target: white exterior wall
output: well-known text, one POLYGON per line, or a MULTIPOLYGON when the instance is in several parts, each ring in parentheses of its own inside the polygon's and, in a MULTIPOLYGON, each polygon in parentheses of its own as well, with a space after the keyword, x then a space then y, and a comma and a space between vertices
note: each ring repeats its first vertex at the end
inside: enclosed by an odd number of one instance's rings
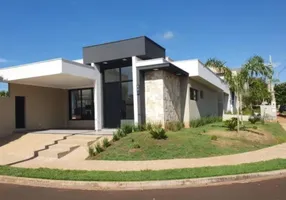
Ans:
POLYGON ((229 89, 226 83, 224 83, 224 81, 212 71, 208 68, 203 65, 199 60, 195 59, 196 60, 185 60, 172 62, 172 64, 173 64, 187 72, 188 72, 190 77, 200 77, 209 82, 210 84, 215 86, 220 89, 226 93, 230 92, 229 91, 229 89))
POLYGON ((198 99, 197 101, 189 99, 190 103, 189 104, 189 111, 190 115, 189 118, 190 120, 195 119, 206 116, 217 116, 219 112, 218 111, 218 97, 219 93, 191 79, 190 79, 189 83, 191 88, 197 89, 198 91, 198 99), (201 89, 203 91, 204 95, 203 99, 201 99, 200 94, 201 89))

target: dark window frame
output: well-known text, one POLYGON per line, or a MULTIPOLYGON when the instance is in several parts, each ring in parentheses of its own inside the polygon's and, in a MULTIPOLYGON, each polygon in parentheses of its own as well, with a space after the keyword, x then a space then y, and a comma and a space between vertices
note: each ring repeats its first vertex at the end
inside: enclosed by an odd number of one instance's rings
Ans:
POLYGON ((193 88, 190 88, 190 100, 198 101, 198 90, 193 88))
MULTIPOLYGON (((133 85, 133 76, 131 76, 131 79, 127 80, 122 80, 122 71, 121 73, 122 68, 124 68, 131 67, 131 70, 133 70, 132 67, 132 65, 128 65, 124 66, 114 67, 104 69, 103 72, 102 76, 103 78, 103 91, 104 89, 104 85, 106 84, 119 83, 120 87, 120 97, 119 97, 122 102, 122 83, 126 83, 131 82, 133 85), (115 69, 118 68, 119 70, 119 81, 107 82, 105 80, 105 70, 114 69, 115 69)), ((133 118, 123 118, 122 115, 122 109, 121 111, 121 119, 119 120, 134 120, 134 110, 133 113, 133 118)), ((125 105, 132 106, 133 106, 133 111, 134 109, 134 101, 133 103, 129 103, 125 105)), ((133 95, 134 97, 134 92, 133 95)), ((103 103, 104 105, 104 102, 103 103)), ((105 116, 104 117, 105 119, 105 116)))
POLYGON ((69 92, 69 120, 74 121, 89 121, 94 120, 94 88, 79 88, 75 89, 70 89, 69 92), (92 119, 72 119, 72 92, 75 91, 80 91, 80 95, 81 99, 80 98, 81 103, 81 107, 80 107, 81 109, 80 114, 82 117, 82 90, 91 90, 92 100, 92 119))

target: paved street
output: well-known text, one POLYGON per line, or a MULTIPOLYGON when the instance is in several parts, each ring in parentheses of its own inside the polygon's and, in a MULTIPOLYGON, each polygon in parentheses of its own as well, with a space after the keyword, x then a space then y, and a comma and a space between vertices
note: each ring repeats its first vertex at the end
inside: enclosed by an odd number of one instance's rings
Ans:
POLYGON ((243 183, 228 185, 197 188, 191 188, 177 189, 163 190, 129 191, 91 191, 69 190, 42 188, 0 184, 0 193, 1 199, 10 200, 17 200, 21 199, 38 200, 38 199, 45 200, 57 199, 64 200, 81 200, 98 199, 111 200, 120 199, 124 200, 128 199, 145 200, 174 200, 172 199, 181 200, 223 200, 252 200, 256 199, 263 200, 282 200, 286 199, 286 178, 281 179, 277 179, 251 183, 243 183))

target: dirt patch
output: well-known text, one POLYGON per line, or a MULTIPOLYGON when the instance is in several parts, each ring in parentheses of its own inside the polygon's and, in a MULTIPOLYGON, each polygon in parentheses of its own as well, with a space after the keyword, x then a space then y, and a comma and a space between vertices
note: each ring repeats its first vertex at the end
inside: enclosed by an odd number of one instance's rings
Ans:
POLYGON ((241 131, 238 133, 235 131, 231 131, 217 130, 209 131, 203 134, 210 135, 215 135, 218 137, 218 141, 217 143, 221 142, 219 140, 226 139, 226 143, 233 143, 234 145, 238 145, 237 141, 243 144, 246 140, 246 142, 248 141, 252 143, 267 144, 272 144, 276 143, 276 139, 269 133, 263 130, 257 129, 250 129, 247 131, 241 131))
POLYGON ((219 139, 215 141, 212 141, 213 144, 219 147, 225 148, 228 147, 236 148, 241 147, 248 147, 249 145, 250 144, 243 142, 245 141, 237 140, 233 140, 222 138, 219 139))
POLYGON ((131 153, 140 152, 143 150, 136 148, 138 149, 132 148, 134 149, 131 149, 127 152, 131 153))

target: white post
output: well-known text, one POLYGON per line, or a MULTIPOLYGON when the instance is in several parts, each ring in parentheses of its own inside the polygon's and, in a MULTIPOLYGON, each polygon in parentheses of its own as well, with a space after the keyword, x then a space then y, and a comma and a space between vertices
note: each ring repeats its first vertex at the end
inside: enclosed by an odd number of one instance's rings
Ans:
POLYGON ((102 118, 103 114, 102 105, 102 97, 103 99, 102 92, 102 82, 101 78, 100 67, 99 66, 92 63, 93 68, 94 66, 95 72, 94 90, 94 126, 96 131, 100 131, 102 128, 102 118))
POLYGON ((132 59, 132 71, 133 89, 133 95, 134 113, 134 123, 136 126, 139 122, 139 112, 140 114, 139 107, 140 103, 139 102, 139 96, 138 92, 139 88, 139 80, 137 70, 136 63, 138 59, 136 56, 133 56, 132 59))

